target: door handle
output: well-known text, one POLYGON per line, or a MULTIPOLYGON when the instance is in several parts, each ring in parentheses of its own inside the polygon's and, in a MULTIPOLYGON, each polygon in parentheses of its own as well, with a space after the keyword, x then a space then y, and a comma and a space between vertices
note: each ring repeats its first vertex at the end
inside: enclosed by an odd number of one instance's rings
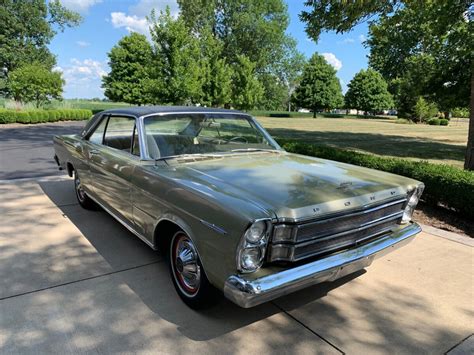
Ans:
POLYGON ((100 155, 99 154, 99 150, 94 149, 90 149, 92 150, 89 150, 89 159, 90 159, 94 156, 100 155))

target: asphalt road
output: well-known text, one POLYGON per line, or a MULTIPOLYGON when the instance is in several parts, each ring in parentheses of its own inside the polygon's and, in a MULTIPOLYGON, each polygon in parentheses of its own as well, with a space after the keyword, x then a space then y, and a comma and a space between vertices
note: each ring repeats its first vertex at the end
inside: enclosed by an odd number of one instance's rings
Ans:
POLYGON ((0 125, 0 180, 35 177, 64 174, 58 170, 57 166, 53 159, 54 154, 53 143, 53 135, 72 134, 79 133, 85 124, 84 120, 79 122, 61 122, 50 124, 24 125, 0 125))

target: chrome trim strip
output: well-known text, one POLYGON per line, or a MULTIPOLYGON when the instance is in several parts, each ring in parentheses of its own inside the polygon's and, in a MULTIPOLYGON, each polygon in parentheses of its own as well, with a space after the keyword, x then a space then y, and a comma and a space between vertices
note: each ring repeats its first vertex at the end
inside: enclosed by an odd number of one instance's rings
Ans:
POLYGON ((228 234, 227 231, 220 227, 214 224, 201 219, 200 218, 200 222, 204 225, 218 233, 223 235, 227 235, 228 234))
POLYGON ((144 115, 140 116, 141 119, 152 116, 165 116, 169 115, 190 114, 196 114, 194 115, 203 114, 224 115, 238 115, 247 116, 252 118, 252 116, 246 113, 237 111, 235 112, 229 111, 231 112, 226 112, 204 111, 187 111, 183 110, 185 111, 177 111, 161 112, 157 112, 144 115))
POLYGON ((115 214, 101 203, 89 193, 88 196, 89 197, 109 214, 114 218, 132 233, 154 250, 158 250, 157 249, 153 243, 152 243, 141 234, 115 214))
POLYGON ((413 223, 408 226, 385 237, 355 248, 351 249, 290 269, 252 280, 241 274, 231 276, 226 280, 224 288, 224 295, 230 300, 240 306, 246 308, 252 307, 317 283, 334 280, 367 267, 376 259, 395 249, 404 245, 411 241, 417 233, 421 232, 420 225, 413 223))
POLYGON ((380 201, 372 204, 366 205, 348 212, 344 211, 335 212, 333 213, 315 217, 314 216, 302 218, 289 218, 283 217, 278 219, 278 223, 296 224, 300 224, 305 226, 313 224, 317 224, 321 222, 326 222, 329 220, 336 219, 342 217, 346 217, 358 216, 356 215, 372 212, 382 208, 388 207, 395 204, 407 201, 407 197, 400 198, 398 195, 396 200, 391 199, 387 202, 380 204, 379 205, 380 201))

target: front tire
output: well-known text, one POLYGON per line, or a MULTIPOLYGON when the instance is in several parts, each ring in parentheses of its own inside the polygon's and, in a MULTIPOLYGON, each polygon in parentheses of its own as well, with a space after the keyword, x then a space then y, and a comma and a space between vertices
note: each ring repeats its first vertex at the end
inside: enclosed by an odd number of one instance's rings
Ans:
POLYGON ((175 288, 181 299, 192 309, 202 309, 207 308, 212 305, 216 294, 215 290, 206 277, 205 273, 193 242, 181 229, 174 234, 170 244, 170 248, 168 257, 171 277, 175 288))
POLYGON ((78 201, 81 206, 82 207, 89 210, 95 210, 97 207, 96 203, 87 195, 82 186, 82 184, 79 176, 76 170, 74 170, 74 184, 76 196, 78 201))

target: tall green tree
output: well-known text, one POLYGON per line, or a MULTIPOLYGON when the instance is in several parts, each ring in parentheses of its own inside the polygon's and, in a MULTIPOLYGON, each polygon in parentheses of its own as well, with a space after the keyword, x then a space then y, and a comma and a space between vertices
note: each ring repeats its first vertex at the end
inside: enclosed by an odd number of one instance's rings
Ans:
POLYGON ((209 33, 223 44, 222 57, 225 57, 227 63, 232 66, 238 63, 240 54, 246 56, 255 66, 255 72, 265 91, 264 99, 260 105, 270 108, 282 106, 283 88, 287 89, 287 101, 294 87, 295 80, 291 75, 301 69, 302 56, 296 49, 296 41, 285 33, 289 20, 287 6, 283 0, 178 0, 182 17, 193 34, 203 39, 203 33, 209 33), (288 68, 295 68, 290 71, 284 71, 288 68), (290 78, 285 77, 287 72, 290 78))
POLYGON ((295 102, 301 107, 309 109, 313 112, 313 117, 316 117, 316 113, 321 110, 330 110, 342 106, 343 102, 343 98, 340 83, 336 75, 336 70, 329 64, 328 64, 323 56, 315 53, 310 59, 304 68, 300 84, 295 91, 295 102))
POLYGON ((264 88, 255 75, 255 69, 256 65, 250 59, 243 55, 237 57, 238 61, 234 68, 233 88, 232 97, 232 103, 234 107, 239 109, 248 110, 255 108, 256 106, 261 100, 264 93, 264 88))
POLYGON ((146 86, 150 77, 149 73, 150 71, 152 56, 152 47, 144 35, 133 32, 129 35, 122 38, 111 50, 108 54, 109 58, 110 73, 102 78, 103 84, 102 86, 105 90, 104 95, 112 101, 124 102, 139 105, 151 102, 146 86))
POLYGON ((171 16, 169 6, 167 9, 158 16, 153 11, 149 19, 153 48, 153 55, 151 67, 151 77, 147 84, 153 103, 162 103, 183 104, 199 102, 202 97, 202 89, 205 73, 202 69, 202 61, 200 45, 197 37, 192 35, 186 26, 182 16, 175 19, 171 16))
POLYGON ((202 54, 201 69, 204 74, 202 92, 201 104, 208 106, 219 107, 229 106, 232 98, 232 84, 233 70, 227 59, 223 54, 223 43, 209 32, 202 34, 200 41, 202 54))
POLYGON ((353 108, 367 112, 372 112, 372 113, 393 107, 392 95, 388 91, 387 84, 379 72, 371 69, 365 70, 363 69, 357 73, 348 85, 348 90, 345 96, 345 104, 347 108, 353 108))
POLYGON ((45 0, 1 0, 0 5, 0 66, 5 67, 11 71, 25 64, 30 64, 34 62, 39 62, 51 69, 55 64, 55 58, 47 47, 57 31, 61 31, 68 27, 79 25, 81 19, 80 15, 74 12, 68 10, 62 6, 59 0, 53 0, 48 2, 45 0))
POLYGON ((53 71, 41 64, 34 63, 32 64, 28 64, 14 70, 10 74, 8 84, 8 88, 15 100, 24 103, 35 102, 37 108, 53 99, 61 99, 63 89, 64 81, 61 76, 60 72, 53 71))
MULTIPOLYGON (((471 2, 464 0, 438 0, 422 1, 400 0, 379 0, 367 2, 343 2, 336 0, 309 0, 305 3, 308 9, 300 14, 300 18, 306 23, 306 31, 316 41, 323 31, 334 31, 341 33, 349 31, 356 25, 369 19, 369 37, 367 44, 370 48, 369 64, 382 74, 396 94, 403 92, 400 83, 403 79, 413 61, 413 56, 430 56, 434 64, 434 71, 430 77, 426 78, 429 83, 421 94, 434 99, 440 108, 447 111, 457 106, 467 106, 473 83, 471 79, 472 71, 472 48, 474 48, 474 33, 471 2)), ((466 168, 474 169, 474 158, 466 154, 466 168)), ((472 146, 473 142, 469 140, 467 146, 472 146)), ((396 96, 397 101, 401 98, 396 96)), ((471 134, 469 139, 474 138, 471 134)))
MULTIPOLYGON (((369 31, 369 37, 367 44, 370 48, 369 64, 374 68, 380 71, 387 80, 403 79, 408 71, 413 71, 413 62, 415 57, 422 57, 426 65, 430 62, 430 76, 426 76, 423 80, 425 84, 421 94, 437 102, 442 110, 448 111, 458 106, 467 106, 469 101, 470 83, 470 70, 472 55, 471 51, 474 46, 474 29, 468 14, 468 2, 457 0, 435 0, 426 2, 420 2, 414 1, 408 2, 389 16, 383 16, 377 21, 370 24, 369 31)), ((419 71, 428 71, 420 67, 419 71)))

